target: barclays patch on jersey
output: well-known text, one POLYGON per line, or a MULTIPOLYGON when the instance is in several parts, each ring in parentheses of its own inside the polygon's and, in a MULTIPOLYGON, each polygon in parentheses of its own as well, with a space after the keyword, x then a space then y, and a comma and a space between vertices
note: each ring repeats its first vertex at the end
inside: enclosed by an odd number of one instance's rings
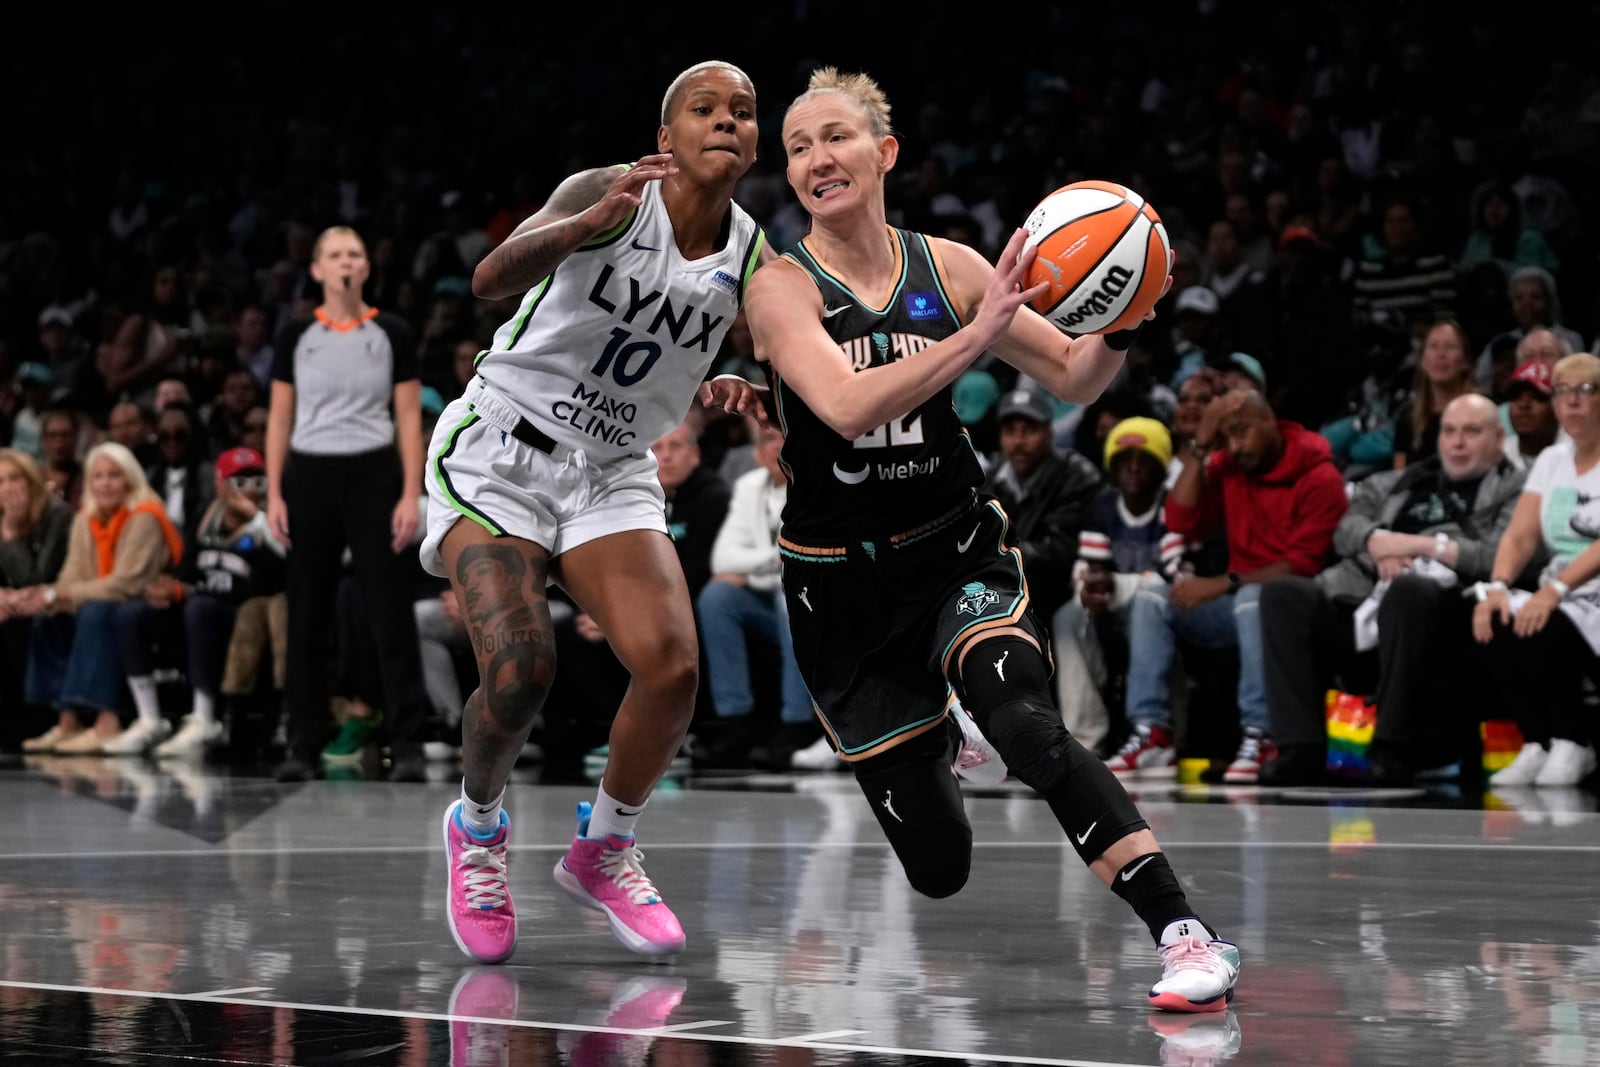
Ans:
POLYGON ((915 321, 922 321, 939 318, 944 312, 937 293, 929 292, 908 293, 905 297, 905 304, 907 312, 911 319, 915 321))

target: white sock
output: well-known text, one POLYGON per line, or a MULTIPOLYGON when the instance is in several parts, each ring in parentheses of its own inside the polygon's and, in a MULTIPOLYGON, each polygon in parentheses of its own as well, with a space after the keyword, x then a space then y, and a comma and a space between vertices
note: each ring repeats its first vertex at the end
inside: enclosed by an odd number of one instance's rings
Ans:
POLYGON ((463 781, 462 794, 461 820, 465 827, 480 837, 490 837, 498 831, 505 792, 504 787, 499 794, 487 803, 481 803, 469 797, 466 791, 465 781, 463 781))
POLYGON ((209 725, 216 723, 215 712, 215 697, 210 694, 195 688, 193 696, 192 716, 197 720, 209 725))
POLYGON ((133 696, 139 719, 158 724, 162 719, 159 703, 156 683, 153 677, 148 676, 128 677, 127 682, 133 696))
POLYGON ((637 805, 625 804, 610 796, 602 785, 598 791, 586 836, 590 839, 602 839, 609 835, 626 837, 632 834, 637 820, 645 805, 641 803, 637 805))

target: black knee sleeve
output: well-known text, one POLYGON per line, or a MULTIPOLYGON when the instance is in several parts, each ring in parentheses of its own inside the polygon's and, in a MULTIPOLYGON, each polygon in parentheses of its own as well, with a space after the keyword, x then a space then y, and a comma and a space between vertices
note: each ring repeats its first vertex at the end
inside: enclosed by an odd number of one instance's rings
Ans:
POLYGON ((1043 658, 1031 643, 1014 635, 988 640, 970 650, 963 665, 962 700, 989 741, 995 746, 1011 775, 1043 795, 1084 862, 1089 864, 1121 837, 1148 827, 1116 776, 1067 731, 1050 697, 1043 658))
POLYGON ((912 887, 921 894, 936 898, 948 897, 963 888, 970 872, 973 833, 965 814, 958 784, 951 770, 952 755, 948 733, 940 727, 855 765, 856 779, 902 865, 912 887))

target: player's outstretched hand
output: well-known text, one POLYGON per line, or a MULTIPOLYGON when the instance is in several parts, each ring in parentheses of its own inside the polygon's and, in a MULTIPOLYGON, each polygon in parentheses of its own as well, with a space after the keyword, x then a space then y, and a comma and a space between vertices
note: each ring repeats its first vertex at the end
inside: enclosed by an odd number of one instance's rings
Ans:
POLYGON ((1029 232, 1020 226, 1014 231, 1001 254, 987 285, 977 314, 968 328, 978 331, 986 348, 1009 330, 1017 311, 1025 304, 1046 292, 1049 283, 1043 282, 1028 288, 1022 287, 1028 271, 1037 254, 1036 248, 1024 248, 1029 232))
POLYGON ((769 394, 767 387, 753 383, 735 374, 723 374, 702 384, 699 393, 702 405, 708 409, 719 408, 729 413, 754 415, 763 424, 768 421, 767 409, 763 401, 769 394))
POLYGON ((648 182, 657 181, 677 173, 677 168, 670 153, 658 153, 643 156, 630 168, 616 177, 603 197, 584 213, 586 220, 595 227, 596 233, 604 233, 619 225, 642 201, 643 189, 648 182))

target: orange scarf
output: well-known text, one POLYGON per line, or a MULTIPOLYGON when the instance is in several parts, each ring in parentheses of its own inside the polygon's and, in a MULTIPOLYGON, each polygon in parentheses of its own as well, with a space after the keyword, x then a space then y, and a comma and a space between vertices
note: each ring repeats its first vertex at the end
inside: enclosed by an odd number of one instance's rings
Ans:
POLYGON ((168 546, 172 564, 177 564, 182 558, 182 539, 161 504, 148 500, 129 508, 121 508, 107 520, 103 520, 96 514, 90 514, 88 526, 96 548, 97 577, 105 578, 114 572, 116 545, 128 520, 137 512, 146 512, 154 516, 160 525, 168 546))

